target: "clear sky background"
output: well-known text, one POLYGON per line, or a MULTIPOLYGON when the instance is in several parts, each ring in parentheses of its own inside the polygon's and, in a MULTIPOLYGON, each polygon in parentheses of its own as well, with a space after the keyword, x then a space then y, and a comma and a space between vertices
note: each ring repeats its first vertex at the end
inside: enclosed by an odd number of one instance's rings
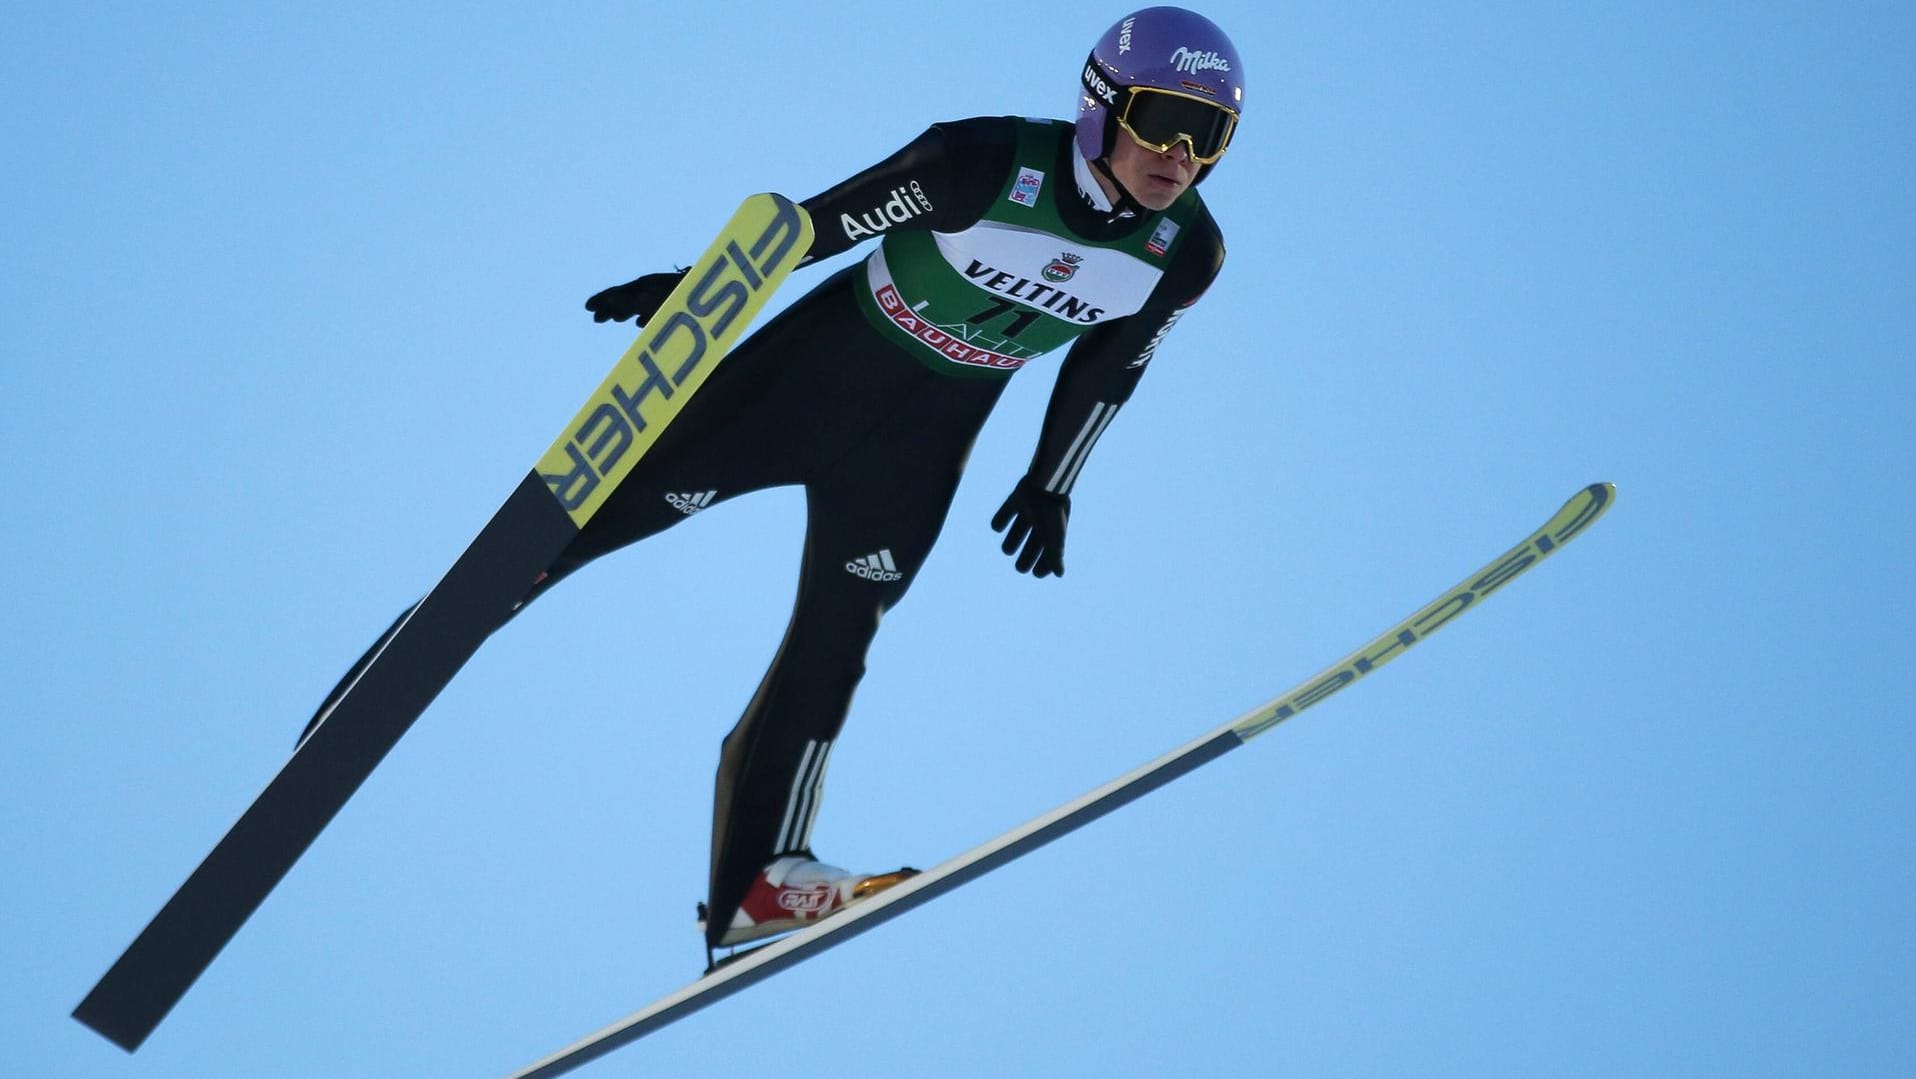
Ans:
MULTIPOLYGON (((1277 695, 1516 542, 1586 482, 1615 481, 1616 509, 1557 558, 1362 687, 1076 835, 580 1072, 583 1076, 1906 1075, 1916 1072, 1911 519, 1916 341, 1916 11, 1907 4, 1212 4, 1247 59, 1247 115, 1238 144, 1203 188, 1230 245, 1224 277, 1171 337, 1078 484, 1064 580, 1015 574, 986 523, 1028 459, 1056 363, 1023 372, 982 436, 938 551, 881 634, 833 767, 818 848, 836 863, 877 869, 947 858, 1277 695)), ((1120 7, 825 5, 12 5, 0 35, 0 438, 12 466, 0 552, 10 575, 0 665, 0 1071, 32 1077, 498 1076, 694 978, 715 754, 781 636, 795 580, 803 506, 790 490, 729 504, 579 575, 492 641, 443 695, 145 1047, 129 1059, 67 1013, 280 766, 316 701, 393 614, 435 582, 631 340, 580 310, 595 289, 692 259, 747 193, 815 194, 946 117, 1067 112, 1083 55, 1120 7)))

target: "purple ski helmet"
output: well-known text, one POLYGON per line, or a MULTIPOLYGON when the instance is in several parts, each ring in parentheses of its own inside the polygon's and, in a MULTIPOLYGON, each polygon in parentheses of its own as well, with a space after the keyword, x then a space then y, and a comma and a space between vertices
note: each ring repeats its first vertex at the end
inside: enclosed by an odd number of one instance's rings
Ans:
POLYGON ((1130 137, 1162 152, 1181 140, 1201 167, 1197 178, 1201 181, 1228 146, 1243 107, 1244 75, 1238 52, 1224 32, 1204 16, 1175 6, 1145 8, 1124 17, 1101 36, 1086 61, 1081 77, 1076 135, 1079 149, 1088 161, 1107 157, 1119 137, 1130 137))

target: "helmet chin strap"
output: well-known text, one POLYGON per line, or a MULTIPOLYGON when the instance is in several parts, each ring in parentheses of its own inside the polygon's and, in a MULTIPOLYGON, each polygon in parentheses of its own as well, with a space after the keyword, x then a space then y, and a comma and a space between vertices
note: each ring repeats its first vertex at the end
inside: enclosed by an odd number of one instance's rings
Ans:
POLYGON ((1109 220, 1114 221, 1124 217, 1137 216, 1147 216, 1150 212, 1140 203, 1117 177, 1109 164, 1107 157, 1100 157, 1090 162, 1091 167, 1104 176, 1118 193, 1118 197, 1109 213, 1109 220))

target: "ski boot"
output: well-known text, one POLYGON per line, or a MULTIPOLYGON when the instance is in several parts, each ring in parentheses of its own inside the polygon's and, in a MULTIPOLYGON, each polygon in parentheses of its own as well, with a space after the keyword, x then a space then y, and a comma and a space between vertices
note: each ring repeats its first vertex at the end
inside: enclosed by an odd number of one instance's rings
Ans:
POLYGON ((731 923, 717 942, 720 947, 731 947, 805 927, 903 881, 918 873, 909 867, 882 874, 859 874, 813 860, 802 853, 778 857, 753 881, 731 923))

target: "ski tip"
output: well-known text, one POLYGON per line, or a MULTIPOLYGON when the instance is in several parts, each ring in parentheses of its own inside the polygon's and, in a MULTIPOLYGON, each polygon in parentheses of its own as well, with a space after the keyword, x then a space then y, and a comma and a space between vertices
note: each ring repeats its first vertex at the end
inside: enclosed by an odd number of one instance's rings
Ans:
POLYGON ((1606 513, 1615 500, 1615 485, 1606 481, 1600 481, 1586 486, 1574 494, 1530 542, 1540 554, 1548 554, 1579 534, 1606 513))
POLYGON ((1595 504, 1597 515, 1605 511, 1616 501, 1617 488, 1615 484, 1607 481, 1599 481, 1589 485, 1585 490, 1595 504))
POLYGON ((1571 504, 1582 500, 1589 507, 1589 520, 1593 520, 1607 511, 1616 500, 1616 484, 1606 481, 1598 481, 1587 486, 1570 500, 1571 504))

